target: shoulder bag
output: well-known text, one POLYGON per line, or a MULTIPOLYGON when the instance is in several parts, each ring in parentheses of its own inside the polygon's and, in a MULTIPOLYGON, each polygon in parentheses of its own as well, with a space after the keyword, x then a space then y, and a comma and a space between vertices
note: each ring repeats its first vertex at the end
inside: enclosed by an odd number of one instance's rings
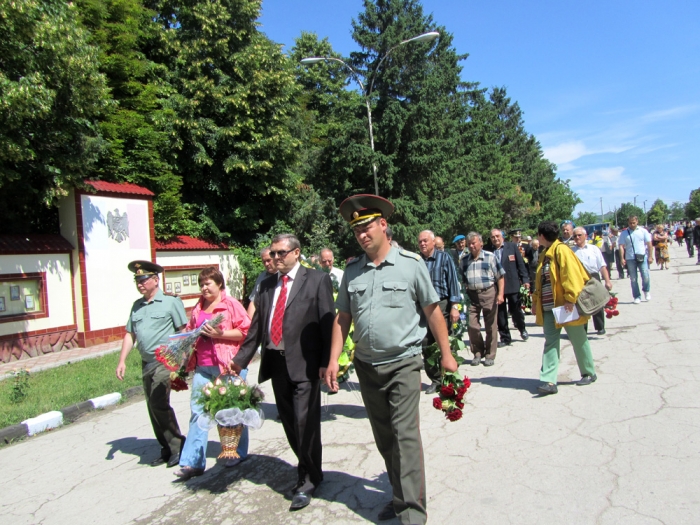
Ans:
POLYGON ((581 265, 588 278, 588 279, 578 297, 576 303, 577 309, 580 315, 590 316, 604 308, 604 307, 610 299, 610 295, 608 291, 600 280, 590 277, 586 269, 581 265))

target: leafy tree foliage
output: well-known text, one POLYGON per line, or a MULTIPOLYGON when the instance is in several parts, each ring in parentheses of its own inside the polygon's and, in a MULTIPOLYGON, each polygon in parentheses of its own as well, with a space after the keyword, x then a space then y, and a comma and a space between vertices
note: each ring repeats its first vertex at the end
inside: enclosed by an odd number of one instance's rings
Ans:
POLYGON ((689 197, 689 201, 685 207, 685 215, 688 220, 693 220, 700 216, 700 188, 691 191, 689 197))
POLYGON ((683 220, 685 217, 685 207, 682 203, 678 201, 674 201, 669 207, 670 221, 675 222, 683 220))
POLYGON ((640 225, 646 225, 646 216, 642 208, 636 206, 632 203, 626 202, 628 203, 622 203, 617 215, 618 217, 618 224, 622 227, 627 227, 628 218, 632 216, 637 216, 639 221, 640 225))
POLYGON ((666 223, 670 214, 668 206, 660 199, 655 200, 647 214, 647 219, 648 223, 652 225, 666 223))
POLYGON ((39 229, 57 215, 47 208, 74 186, 79 185, 90 172, 104 146, 95 122, 110 104, 104 76, 99 71, 98 49, 88 43, 89 35, 77 22, 77 7, 60 0, 0 0, 0 120, 3 124, 0 134, 0 189, 3 195, 3 204, 0 208, 0 221, 10 230, 26 232, 39 229))
POLYGON ((574 221, 577 226, 582 226, 590 224, 595 224, 600 222, 601 216, 593 212, 580 212, 574 221))
POLYGON ((168 70, 147 57, 146 53, 157 57, 156 50, 164 53, 163 44, 159 40, 159 27, 154 20, 155 12, 147 8, 138 0, 77 0, 83 25, 90 30, 93 43, 99 46, 100 69, 106 76, 115 103, 100 121, 100 131, 107 144, 106 150, 92 175, 100 179, 131 182, 147 187, 155 193, 154 210, 157 237, 165 237, 180 233, 201 234, 196 222, 190 219, 189 208, 181 203, 182 178, 174 173, 176 158, 171 147, 168 123, 175 114, 164 106, 172 89, 168 84, 168 70))
POLYGON ((295 102, 298 91, 291 66, 278 47, 257 30, 255 21, 260 14, 260 0, 185 0, 178 2, 163 2, 158 8, 159 18, 173 53, 169 61, 175 93, 170 96, 170 106, 176 115, 173 125, 178 155, 178 173, 183 177, 183 193, 198 219, 209 224, 210 234, 220 236, 225 232, 235 233, 238 239, 250 239, 253 232, 267 229, 282 215, 286 196, 298 182, 290 169, 298 155, 299 140, 290 133, 290 124, 298 111, 295 102))

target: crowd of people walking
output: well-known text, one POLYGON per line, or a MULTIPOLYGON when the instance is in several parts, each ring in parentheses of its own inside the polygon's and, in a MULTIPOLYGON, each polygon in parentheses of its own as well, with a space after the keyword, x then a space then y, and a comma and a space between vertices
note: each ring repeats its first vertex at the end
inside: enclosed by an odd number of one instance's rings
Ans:
MULTIPOLYGON (((563 328, 571 341, 581 377, 575 384, 586 386, 597 380, 586 315, 576 305, 584 289, 593 281, 611 291, 613 263, 621 280, 629 277, 634 304, 651 300, 650 262, 655 259, 660 270, 670 268, 669 246, 673 239, 686 244, 691 258, 697 246, 700 265, 700 219, 672 229, 659 224, 652 233, 640 226, 637 217, 630 217, 626 229, 594 232, 589 240, 586 230, 570 221, 540 223, 533 238, 524 239, 520 229, 508 231, 510 241, 499 227, 491 230, 486 244, 478 232, 456 235, 447 250, 443 239, 427 229, 416 238, 417 254, 397 246, 387 222, 395 207, 388 200, 372 195, 356 195, 345 200, 338 210, 352 230, 362 253, 348 260, 344 270, 335 267, 334 252, 324 248, 317 258, 324 272, 303 266, 302 246, 293 234, 277 235, 260 254, 265 269, 258 277, 247 309, 227 294, 223 274, 216 268, 206 268, 198 275, 202 296, 188 317, 179 298, 164 294, 159 287, 160 266, 149 261, 133 261, 130 266, 140 296, 131 309, 116 375, 123 379, 127 356, 136 342, 141 356, 148 411, 161 451, 151 465, 179 466, 176 475, 182 481, 204 473, 207 432, 195 424, 202 410, 198 400, 203 386, 225 373, 245 378, 248 365, 260 350, 259 383, 271 380, 279 415, 288 443, 298 460, 296 481, 290 488, 291 512, 308 506, 323 478, 321 427, 321 385, 337 393, 340 356, 352 325, 355 348, 354 365, 367 415, 392 487, 392 497, 378 515, 379 521, 398 517, 402 523, 423 524, 428 519, 424 464, 418 419, 421 373, 424 369, 430 382, 423 392, 431 394, 441 387, 441 369, 453 373, 459 368, 451 349, 449 333, 461 333, 458 323, 466 323, 472 366, 494 366, 499 349, 512 345, 510 320, 523 341, 529 339, 525 314, 531 310, 544 335, 539 395, 556 395, 563 328), (166 335, 205 325, 186 370, 194 373, 189 431, 184 437, 170 404, 171 376, 154 355, 166 335), (439 350, 440 366, 427 362, 436 343, 439 350), (224 320, 214 328, 205 324, 219 313, 224 320)), ((232 468, 246 459, 249 445, 246 431, 239 442, 239 458, 226 462, 232 468)), ((606 336, 603 308, 592 315, 596 336, 606 336)))

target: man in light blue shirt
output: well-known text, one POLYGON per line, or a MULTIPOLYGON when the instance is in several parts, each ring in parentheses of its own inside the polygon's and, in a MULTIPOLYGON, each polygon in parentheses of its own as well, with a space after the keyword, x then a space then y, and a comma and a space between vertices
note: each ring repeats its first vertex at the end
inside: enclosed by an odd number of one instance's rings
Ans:
POLYGON ((651 236, 649 232, 643 228, 638 228, 638 218, 635 216, 630 216, 628 220, 628 229, 621 233, 619 241, 619 246, 621 254, 622 265, 627 267, 633 294, 635 304, 645 301, 651 300, 650 287, 650 281, 648 261, 648 254, 652 254, 652 247, 651 236), (639 289, 637 272, 638 270, 642 280, 642 294, 639 289))

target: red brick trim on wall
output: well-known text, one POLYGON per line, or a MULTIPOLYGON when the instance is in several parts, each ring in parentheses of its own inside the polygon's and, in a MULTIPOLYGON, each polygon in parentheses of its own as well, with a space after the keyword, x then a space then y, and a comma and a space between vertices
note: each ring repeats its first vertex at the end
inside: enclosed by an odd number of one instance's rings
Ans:
POLYGON ((149 229, 150 235, 151 258, 151 262, 156 263, 156 247, 155 234, 154 217, 154 213, 153 200, 149 198, 148 203, 149 229))
POLYGON ((76 190, 75 195, 75 206, 78 248, 79 268, 81 283, 82 309, 83 313, 84 331, 90 332, 90 322, 88 298, 87 275, 86 269, 85 250, 83 220, 81 201, 81 195, 84 194, 76 190))
POLYGON ((68 331, 77 330, 77 326, 75 325, 69 325, 38 330, 21 332, 5 335, 0 336, 0 341, 4 341, 18 339, 22 339, 61 332, 68 331))
POLYGON ((125 326, 121 326, 117 327, 90 331, 78 334, 78 343, 80 347, 91 346, 116 341, 122 340, 126 332, 125 326))
POLYGON ((0 282, 23 280, 27 280, 38 281, 38 292, 41 298, 42 311, 4 316, 0 316, 0 323, 4 323, 38 319, 49 317, 49 309, 47 297, 46 276, 46 272, 37 272, 35 273, 27 273, 5 274, 0 275, 0 282))

